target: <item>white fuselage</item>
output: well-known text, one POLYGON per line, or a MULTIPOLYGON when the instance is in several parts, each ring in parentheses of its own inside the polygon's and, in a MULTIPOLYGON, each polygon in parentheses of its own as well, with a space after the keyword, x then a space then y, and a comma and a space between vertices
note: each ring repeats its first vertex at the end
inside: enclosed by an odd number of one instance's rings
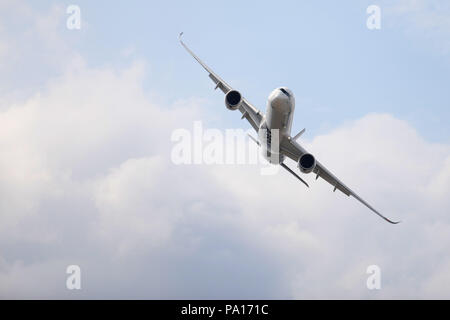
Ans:
POLYGON ((260 144, 261 142, 263 156, 272 163, 278 161, 278 163, 283 162, 283 156, 279 154, 279 149, 275 146, 279 146, 282 140, 286 137, 290 137, 291 129, 293 120, 293 116, 295 108, 295 99, 293 94, 287 87, 281 87, 272 91, 268 98, 266 112, 264 119, 265 120, 261 123, 259 135, 258 133, 260 144))

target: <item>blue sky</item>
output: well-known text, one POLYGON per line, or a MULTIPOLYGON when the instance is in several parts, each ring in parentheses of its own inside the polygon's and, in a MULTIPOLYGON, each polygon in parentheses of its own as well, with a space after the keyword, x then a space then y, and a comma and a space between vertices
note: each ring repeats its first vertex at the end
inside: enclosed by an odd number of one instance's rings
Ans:
MULTIPOLYGON (((366 8, 372 1, 344 2, 325 1, 320 3, 292 1, 275 4, 270 1, 231 1, 223 2, 197 1, 188 3, 172 1, 132 1, 111 3, 107 1, 77 1, 82 11, 82 18, 88 25, 84 32, 66 31, 74 46, 84 55, 91 66, 126 63, 122 51, 132 49, 134 57, 143 57, 148 62, 148 86, 158 90, 163 98, 171 102, 193 96, 207 98, 207 108, 216 108, 223 120, 214 125, 234 127, 241 125, 233 114, 224 111, 221 94, 213 92, 206 74, 184 51, 177 41, 178 32, 184 31, 186 41, 196 53, 227 81, 242 91, 247 98, 264 111, 268 93, 275 87, 285 85, 293 90, 297 100, 297 110, 294 122, 294 130, 306 127, 310 135, 315 135, 371 112, 392 114, 411 123, 425 138, 435 142, 449 142, 450 78, 449 55, 435 48, 437 40, 406 32, 408 23, 397 23, 400 18, 382 11, 382 29, 374 31, 366 28, 366 8)), ((46 11, 50 4, 72 4, 68 1, 41 1, 32 5, 46 11)))

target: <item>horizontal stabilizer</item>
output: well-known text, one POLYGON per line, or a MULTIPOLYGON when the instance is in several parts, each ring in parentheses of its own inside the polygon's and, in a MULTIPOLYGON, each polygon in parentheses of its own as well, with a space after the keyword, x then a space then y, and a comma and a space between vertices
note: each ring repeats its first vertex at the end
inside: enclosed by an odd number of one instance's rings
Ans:
POLYGON ((290 173, 293 175, 303 183, 309 188, 309 186, 305 180, 304 180, 300 177, 286 165, 284 163, 280 163, 280 165, 290 173))
POLYGON ((249 138, 255 142, 258 146, 260 145, 259 141, 256 140, 252 135, 248 134, 249 138))
POLYGON ((303 129, 297 134, 293 137, 293 140, 297 140, 305 131, 306 129, 305 128, 303 129))

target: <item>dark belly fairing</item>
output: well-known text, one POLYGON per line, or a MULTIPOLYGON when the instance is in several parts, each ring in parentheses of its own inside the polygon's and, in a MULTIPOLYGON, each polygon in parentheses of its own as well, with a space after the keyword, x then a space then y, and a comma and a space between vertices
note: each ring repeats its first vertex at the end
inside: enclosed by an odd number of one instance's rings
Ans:
POLYGON ((269 96, 267 104, 267 108, 265 118, 260 127, 259 138, 261 143, 263 156, 271 163, 280 163, 285 159, 279 152, 279 146, 282 139, 290 136, 295 105, 295 100, 291 91, 286 88, 277 88, 269 96))

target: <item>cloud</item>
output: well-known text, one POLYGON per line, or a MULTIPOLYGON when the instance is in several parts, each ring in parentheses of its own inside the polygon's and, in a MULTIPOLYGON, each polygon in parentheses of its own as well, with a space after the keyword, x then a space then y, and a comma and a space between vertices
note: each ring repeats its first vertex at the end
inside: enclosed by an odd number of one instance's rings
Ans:
POLYGON ((175 128, 191 128, 193 120, 209 118, 200 99, 190 98, 168 105, 143 88, 143 80, 153 76, 147 73, 145 61, 134 60, 126 67, 90 67, 75 55, 75 62, 34 89, 27 99, 9 99, 0 112, 0 298, 448 298, 450 294, 449 272, 450 228, 448 191, 450 187, 450 145, 426 142, 407 122, 387 114, 370 114, 302 143, 350 187, 386 215, 404 222, 396 226, 387 224, 354 199, 332 191, 332 187, 322 180, 314 181, 314 176, 305 176, 312 188, 307 189, 284 170, 273 176, 262 176, 257 165, 215 166, 172 164, 170 135, 175 128), (66 267, 72 264, 81 265, 83 290, 76 292, 65 289, 66 267), (374 292, 366 289, 366 267, 373 264, 380 265, 382 273, 382 290, 374 292))
POLYGON ((450 5, 447 1, 437 0, 428 1, 422 0, 401 0, 394 3, 390 2, 386 2, 386 12, 389 18, 390 24, 394 26, 403 28, 409 35, 424 39, 443 54, 450 54, 450 5))
POLYGON ((2 297, 37 297, 208 298, 253 297, 268 298, 447 297, 448 259, 449 202, 445 192, 450 186, 449 146, 427 143, 405 122, 387 114, 371 114, 305 143, 306 147, 353 189, 388 216, 404 220, 400 226, 389 226, 355 200, 331 191, 332 187, 323 181, 306 176, 313 187, 309 190, 283 171, 273 176, 261 176, 258 166, 175 166, 170 163, 170 133, 173 128, 189 125, 197 116, 192 106, 185 102, 175 107, 153 105, 140 88, 142 77, 140 67, 133 65, 125 70, 85 69, 52 82, 45 91, 21 105, 15 105, 2 113, 0 118, 3 156, 0 169, 2 180, 2 228, 0 245, 2 258, 0 293, 2 297), (75 295, 63 288, 65 267, 70 264, 79 264, 86 275, 82 292, 75 295), (383 290, 375 296, 365 288, 366 269, 369 264, 379 264, 383 272, 383 290))
POLYGON ((3 0, 0 4, 0 74, 0 110, 18 101, 22 102, 32 96, 39 90, 44 88, 48 79, 55 78, 85 62, 76 49, 85 37, 89 28, 83 16, 83 29, 75 31, 71 31, 66 28, 66 20, 69 16, 66 12, 66 7, 61 4, 54 4, 47 9, 41 10, 34 9, 31 5, 24 1, 3 0))

